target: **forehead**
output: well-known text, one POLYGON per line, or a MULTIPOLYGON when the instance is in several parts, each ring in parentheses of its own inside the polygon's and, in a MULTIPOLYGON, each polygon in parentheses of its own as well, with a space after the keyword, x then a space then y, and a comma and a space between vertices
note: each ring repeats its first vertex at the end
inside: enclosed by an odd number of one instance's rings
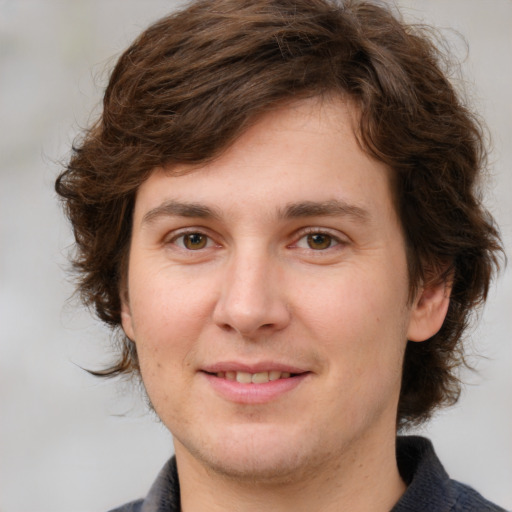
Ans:
POLYGON ((259 117, 241 136, 216 159, 202 165, 180 164, 154 170, 150 177, 137 191, 136 215, 139 219, 165 202, 193 202, 201 208, 206 206, 213 215, 222 216, 231 210, 232 217, 242 204, 249 209, 274 216, 279 215, 291 204, 310 202, 338 202, 368 214, 387 211, 392 204, 389 169, 384 164, 373 159, 362 150, 355 135, 355 128, 358 123, 358 111, 353 105, 338 98, 325 99, 313 98, 284 105, 259 117))

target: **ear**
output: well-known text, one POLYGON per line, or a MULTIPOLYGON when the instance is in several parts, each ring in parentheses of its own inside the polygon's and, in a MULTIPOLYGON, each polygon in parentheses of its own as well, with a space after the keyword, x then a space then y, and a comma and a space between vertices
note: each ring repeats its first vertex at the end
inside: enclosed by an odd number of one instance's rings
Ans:
POLYGON ((123 330, 125 334, 130 340, 134 341, 135 337, 134 335, 133 320, 128 298, 126 292, 121 292, 121 323, 123 330))
POLYGON ((419 342, 427 340, 439 331, 445 319, 449 307, 451 288, 451 284, 446 280, 441 281, 435 281, 430 284, 424 285, 419 289, 412 308, 408 331, 407 335, 409 340, 419 342))

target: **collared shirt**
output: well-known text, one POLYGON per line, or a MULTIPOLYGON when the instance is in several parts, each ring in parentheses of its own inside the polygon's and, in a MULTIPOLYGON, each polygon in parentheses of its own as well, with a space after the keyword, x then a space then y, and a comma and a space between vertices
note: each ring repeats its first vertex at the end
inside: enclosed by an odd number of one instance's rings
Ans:
MULTIPOLYGON (((397 438, 397 460, 401 477, 408 486, 406 491, 390 512, 506 512, 505 509, 491 503, 470 487, 450 479, 436 455, 430 441, 424 438, 416 436, 407 436, 397 438)), ((175 458, 173 457, 164 466, 150 490, 146 498, 129 503, 110 512, 180 512, 180 489, 175 458)))

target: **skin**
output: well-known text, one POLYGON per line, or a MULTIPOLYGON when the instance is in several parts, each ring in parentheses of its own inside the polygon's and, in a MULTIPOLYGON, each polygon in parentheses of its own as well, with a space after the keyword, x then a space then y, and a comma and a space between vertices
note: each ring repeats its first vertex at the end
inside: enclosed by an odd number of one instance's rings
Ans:
POLYGON ((339 98, 302 100, 264 115, 217 159, 202 166, 180 165, 171 169, 156 169, 137 192, 126 293, 123 302, 122 323, 127 336, 136 343, 144 385, 158 415, 174 436, 184 510, 261 510, 262 505, 277 510, 347 510, 388 511, 404 491, 395 460, 395 425, 403 356, 407 339, 422 341, 435 334, 443 322, 449 299, 444 286, 421 288, 412 302, 408 301, 409 288, 404 240, 390 190, 390 170, 361 151, 353 132, 357 111, 339 98), (287 364, 306 372, 295 387, 261 402, 238 400, 220 393, 203 369, 228 361, 235 364, 287 364))

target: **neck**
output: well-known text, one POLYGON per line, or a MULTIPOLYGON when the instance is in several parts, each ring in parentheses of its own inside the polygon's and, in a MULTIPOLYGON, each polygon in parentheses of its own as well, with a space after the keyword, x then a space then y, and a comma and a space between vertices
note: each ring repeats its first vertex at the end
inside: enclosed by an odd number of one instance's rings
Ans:
POLYGON ((326 460, 315 468, 310 468, 301 475, 297 475, 278 482, 251 481, 234 479, 214 472, 193 457, 179 442, 175 441, 177 462, 180 482, 182 511, 188 512, 236 510, 242 512, 260 512, 263 507, 277 512, 321 510, 327 512, 346 510, 353 512, 362 512, 370 510, 377 512, 387 512, 393 507, 405 490, 405 485, 401 479, 397 467, 395 449, 395 436, 388 441, 375 443, 370 447, 366 442, 364 451, 355 447, 348 449, 342 460, 326 460))

